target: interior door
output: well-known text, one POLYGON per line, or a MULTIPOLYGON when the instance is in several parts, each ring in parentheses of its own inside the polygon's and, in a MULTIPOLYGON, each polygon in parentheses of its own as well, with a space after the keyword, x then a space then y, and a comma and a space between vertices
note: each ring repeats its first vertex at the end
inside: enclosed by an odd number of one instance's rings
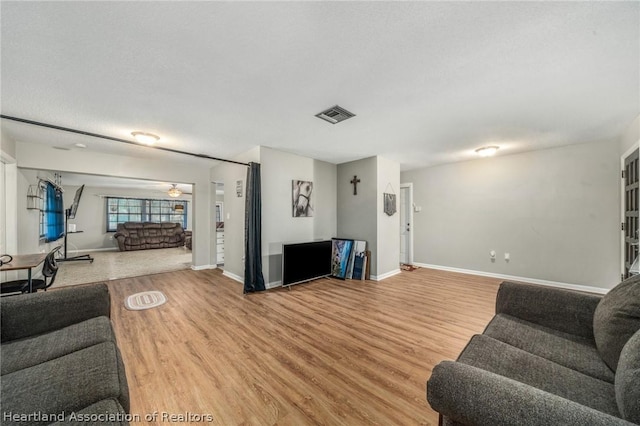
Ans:
POLYGON ((411 186, 407 185, 402 185, 400 189, 400 264, 412 264, 412 240, 411 236, 412 228, 412 199, 411 186))
POLYGON ((623 220, 622 224, 623 240, 623 278, 627 278, 630 274, 630 269, 634 261, 638 255, 639 227, 639 150, 636 149, 624 158, 623 181, 623 220))

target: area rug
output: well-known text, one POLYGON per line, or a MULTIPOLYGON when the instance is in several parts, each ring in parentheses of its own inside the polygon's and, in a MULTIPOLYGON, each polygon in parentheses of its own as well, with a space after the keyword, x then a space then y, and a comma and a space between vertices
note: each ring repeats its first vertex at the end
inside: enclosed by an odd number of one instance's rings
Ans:
POLYGON ((167 300, 163 293, 159 291, 147 291, 145 292, 137 293, 127 297, 125 301, 125 307, 129 310, 141 310, 153 308, 164 304, 167 300))

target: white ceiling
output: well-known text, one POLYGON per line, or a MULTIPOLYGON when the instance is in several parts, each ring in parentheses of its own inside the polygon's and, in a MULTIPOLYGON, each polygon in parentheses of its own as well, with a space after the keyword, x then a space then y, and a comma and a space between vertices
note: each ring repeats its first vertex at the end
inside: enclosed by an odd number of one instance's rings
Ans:
MULTIPOLYGON (((617 139, 640 111, 640 2, 107 2, 2 2, 1 24, 1 113, 126 139, 134 129, 161 135, 161 146, 229 159, 259 144, 335 163, 376 155, 399 161, 403 170, 473 158, 473 149, 490 144, 501 145, 500 155, 564 145, 617 139), (335 126, 313 116, 336 103, 358 115, 335 126)), ((70 147, 79 140, 95 151, 147 155, 145 149, 1 120, 4 133, 13 139, 70 147)))

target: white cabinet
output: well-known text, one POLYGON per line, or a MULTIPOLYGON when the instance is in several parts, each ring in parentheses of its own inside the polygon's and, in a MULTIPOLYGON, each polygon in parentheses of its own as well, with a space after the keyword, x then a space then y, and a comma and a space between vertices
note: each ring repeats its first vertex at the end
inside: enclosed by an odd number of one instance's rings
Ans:
POLYGON ((216 243, 217 263, 219 264, 223 264, 224 262, 224 231, 217 231, 216 234, 217 234, 216 243))

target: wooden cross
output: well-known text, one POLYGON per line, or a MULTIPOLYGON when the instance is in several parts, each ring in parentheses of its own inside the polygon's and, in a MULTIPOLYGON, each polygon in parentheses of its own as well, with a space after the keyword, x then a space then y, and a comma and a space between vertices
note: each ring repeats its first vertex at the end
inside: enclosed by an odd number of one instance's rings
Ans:
POLYGON ((352 183, 354 187, 354 190, 353 195, 357 195, 357 184, 361 182, 361 180, 357 178, 357 174, 356 176, 355 174, 353 180, 350 181, 351 185, 352 183))

